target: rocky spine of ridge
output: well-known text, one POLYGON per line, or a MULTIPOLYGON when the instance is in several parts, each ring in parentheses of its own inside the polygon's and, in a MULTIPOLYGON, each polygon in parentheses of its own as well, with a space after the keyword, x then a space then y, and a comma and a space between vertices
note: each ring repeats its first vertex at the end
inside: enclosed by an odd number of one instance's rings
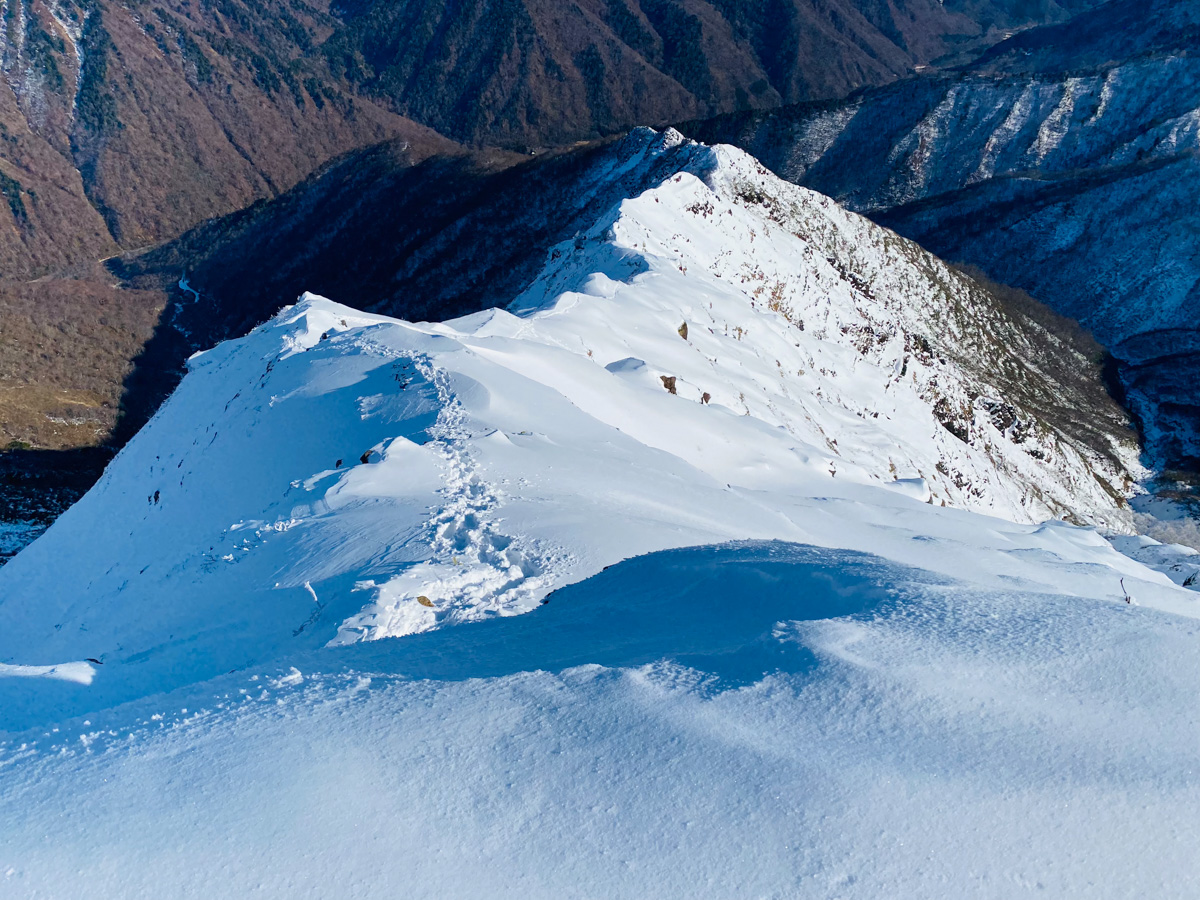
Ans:
MULTIPOLYGON (((853 350, 857 358, 912 385, 958 453, 960 443, 983 454, 983 466, 1013 484, 1029 482, 1034 493, 1024 500, 1033 518, 1047 514, 1082 522, 1096 510, 1109 527, 1129 528, 1126 500, 1140 474, 1135 436, 1128 419, 1103 386, 1101 349, 1066 323, 1030 304, 1020 306, 895 234, 841 208, 830 199, 779 180, 753 158, 730 147, 711 148, 687 141, 673 130, 660 139, 666 147, 658 171, 677 167, 702 178, 712 194, 684 207, 688 216, 712 221, 717 231, 739 206, 764 223, 765 237, 778 227, 786 234, 781 243, 756 244, 756 226, 748 227, 748 241, 728 240, 729 247, 712 258, 693 254, 688 239, 665 241, 684 271, 703 264, 706 275, 743 287, 752 308, 763 306, 783 319, 775 324, 799 342, 811 338, 853 350)), ((1016 507, 984 500, 982 468, 969 475, 948 457, 934 465, 934 478, 961 506, 992 509, 1013 517, 1016 507)), ((550 297, 578 280, 565 262, 544 271, 529 292, 550 297)), ((855 416, 875 416, 879 409, 845 400, 845 409, 855 416)), ((839 387, 807 385, 804 389, 838 395, 839 387)), ((614 226, 602 224, 588 233, 604 238, 614 226)), ((637 132, 627 143, 650 141, 648 132, 637 132)))
POLYGON ((1200 399, 1194 388, 1200 368, 1194 337, 1200 272, 1191 249, 1200 190, 1200 68, 1196 55, 1200 14, 1194 4, 1114 2, 1080 16, 1068 25, 1030 30, 1002 44, 960 72, 917 78, 837 103, 730 116, 684 128, 695 137, 741 145, 791 181, 810 186, 906 235, 946 259, 975 264, 996 281, 1020 287, 1091 330, 1114 354, 1127 400, 1142 426, 1152 459, 1161 466, 1195 468, 1200 462, 1200 399))

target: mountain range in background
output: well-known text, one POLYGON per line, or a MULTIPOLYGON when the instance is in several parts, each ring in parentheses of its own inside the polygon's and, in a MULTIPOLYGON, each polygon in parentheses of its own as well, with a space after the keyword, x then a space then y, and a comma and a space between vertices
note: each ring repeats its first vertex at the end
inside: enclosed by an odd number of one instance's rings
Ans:
POLYGON ((743 146, 784 177, 826 193, 946 258, 976 265, 997 281, 1023 288, 1092 331, 1114 356, 1126 400, 1140 421, 1150 458, 1159 467, 1194 470, 1200 462, 1200 265, 1194 238, 1200 223, 1200 5, 1166 0, 1117 0, 1062 25, 1030 30, 992 48, 970 66, 860 93, 843 101, 735 114, 683 127, 693 137, 743 146))
POLYGON ((1010 29, 1061 17, 1085 3, 941 3, 936 0, 741 3, 730 0, 590 0, 586 2, 351 2, 310 4, 299 0, 142 2, 6 0, 0 9, 0 62, 5 84, 0 87, 0 189, 7 201, 0 210, 0 260, 5 278, 32 277, 174 237, 188 227, 288 189, 325 162, 347 151, 398 136, 418 155, 447 151, 453 145, 547 146, 614 133, 634 125, 664 123, 740 109, 844 95, 982 47, 1010 29))

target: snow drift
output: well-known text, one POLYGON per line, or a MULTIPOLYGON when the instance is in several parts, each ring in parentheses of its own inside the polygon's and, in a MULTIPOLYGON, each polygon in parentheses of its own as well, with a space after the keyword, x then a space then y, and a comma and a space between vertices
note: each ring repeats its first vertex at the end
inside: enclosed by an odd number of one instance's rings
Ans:
MULTIPOLYGON (((983 589, 858 553, 767 541, 687 548, 638 557, 561 591, 536 612, 348 647, 305 653, 0 742, 0 886, 11 896, 171 897, 233 896, 252 891, 268 897, 717 897, 1077 896, 1102 883, 1104 896, 1192 897, 1200 881, 1196 859, 1198 634, 1195 621, 1113 601, 1065 595, 1075 585, 1099 592, 1115 571, 1100 545, 1084 550, 1077 530, 1058 526, 1008 542, 994 521, 920 506, 875 510, 883 522, 865 526, 881 537, 903 520, 946 520, 952 535, 894 534, 897 544, 924 544, 960 566, 1001 564, 1019 580, 1036 571, 1057 584, 1052 592, 1031 592, 1014 581, 983 589), (990 530, 1000 547, 979 545, 990 530)), ((1143 599, 1149 586, 1127 580, 1143 599)), ((854 503, 832 506, 840 519, 854 503)))

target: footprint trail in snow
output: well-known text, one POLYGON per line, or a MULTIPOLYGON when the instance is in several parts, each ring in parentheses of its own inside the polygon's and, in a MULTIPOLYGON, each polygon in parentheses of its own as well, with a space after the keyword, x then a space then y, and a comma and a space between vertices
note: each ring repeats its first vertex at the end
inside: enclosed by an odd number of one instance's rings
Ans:
POLYGON ((534 608, 552 580, 549 572, 556 560, 526 540, 501 533, 495 514, 504 500, 499 490, 481 476, 467 444, 475 436, 465 410, 451 388, 448 373, 432 365, 428 358, 414 358, 415 370, 436 389, 440 410, 435 424, 429 428, 430 447, 439 456, 444 480, 440 505, 428 523, 425 536, 432 556, 380 585, 360 585, 376 589, 376 601, 342 624, 331 646, 427 631, 439 625, 468 621, 495 614, 504 615, 524 613, 534 608))

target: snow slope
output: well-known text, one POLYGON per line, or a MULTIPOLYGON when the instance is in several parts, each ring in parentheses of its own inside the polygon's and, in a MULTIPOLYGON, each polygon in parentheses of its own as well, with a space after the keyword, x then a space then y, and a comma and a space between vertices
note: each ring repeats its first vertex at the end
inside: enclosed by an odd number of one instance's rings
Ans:
POLYGON ((1194 249, 1195 211, 1200 201, 1200 63, 1196 51, 1200 6, 1174 0, 1114 0, 1082 14, 1069 23, 1032 29, 1003 42, 964 70, 912 78, 831 104, 810 104, 732 115, 689 126, 689 133, 704 140, 736 143, 788 179, 819 191, 918 242, 944 259, 972 263, 1002 283, 1017 286, 1088 328, 1115 355, 1129 404, 1143 424, 1146 446, 1157 468, 1195 470, 1200 463, 1200 357, 1195 350, 1200 274, 1194 249))
MULTIPOLYGON (((1040 548, 964 549, 995 523, 958 513, 955 538, 928 539, 949 558, 1003 558, 1011 572, 1057 571, 1059 591, 982 590, 859 554, 772 542, 691 548, 638 557, 560 593, 535 613, 295 656, 280 666, 259 667, 0 743, 0 888, 6 896, 179 897, 796 897, 815 898, 1097 896, 1191 897, 1200 885, 1196 854, 1200 723, 1194 701, 1200 682, 1195 619, 1060 592, 1108 566, 1102 553, 1086 565, 1061 526, 1041 535, 1040 548)), ((947 518, 946 510, 892 510, 897 519, 947 518)))
MULTIPOLYGON (((1061 514, 1117 530, 1129 528, 1120 490, 1131 482, 1115 438, 1108 457, 1036 417, 1022 404, 1071 388, 1019 363, 1021 332, 1002 345, 980 343, 1014 328, 977 290, 916 249, 810 192, 780 182, 743 154, 646 132, 636 137, 646 166, 663 167, 661 185, 621 203, 589 231, 549 251, 544 275, 510 306, 442 325, 401 323, 309 297, 249 335, 196 357, 181 388, 86 497, 0 574, 0 663, 39 665, 93 659, 106 666, 76 702, 93 706, 224 672, 293 648, 409 634, 448 623, 531 610, 550 591, 625 558, 661 549, 736 539, 781 539, 879 551, 863 527, 883 509, 929 504, 991 512, 1028 524, 1061 514), (817 514, 813 496, 849 503, 862 513, 817 514), (1016 366, 1012 393, 981 378, 1016 366)), ((1098 535, 1063 538, 1087 558, 1100 550, 1098 535)), ((1008 525, 1001 542, 1040 543, 1032 529, 1008 525)), ((954 572, 914 548, 893 558, 954 572)))
POLYGON ((1020 360, 1027 345, 1070 361, 1072 350, 1022 328, 967 279, 818 195, 781 184, 740 153, 641 132, 629 150, 663 177, 548 254, 544 274, 509 307, 442 324, 396 322, 310 296, 245 337, 197 356, 177 393, 115 460, 98 486, 0 572, 0 887, 27 898, 78 893, 83 881, 90 896, 819 896, 1015 895, 1036 887, 1077 894, 1092 884, 1185 897, 1195 884, 1197 595, 1115 549, 1100 533, 1128 527, 1121 490, 1131 469, 1118 433, 1053 415, 1081 387, 1020 360))

